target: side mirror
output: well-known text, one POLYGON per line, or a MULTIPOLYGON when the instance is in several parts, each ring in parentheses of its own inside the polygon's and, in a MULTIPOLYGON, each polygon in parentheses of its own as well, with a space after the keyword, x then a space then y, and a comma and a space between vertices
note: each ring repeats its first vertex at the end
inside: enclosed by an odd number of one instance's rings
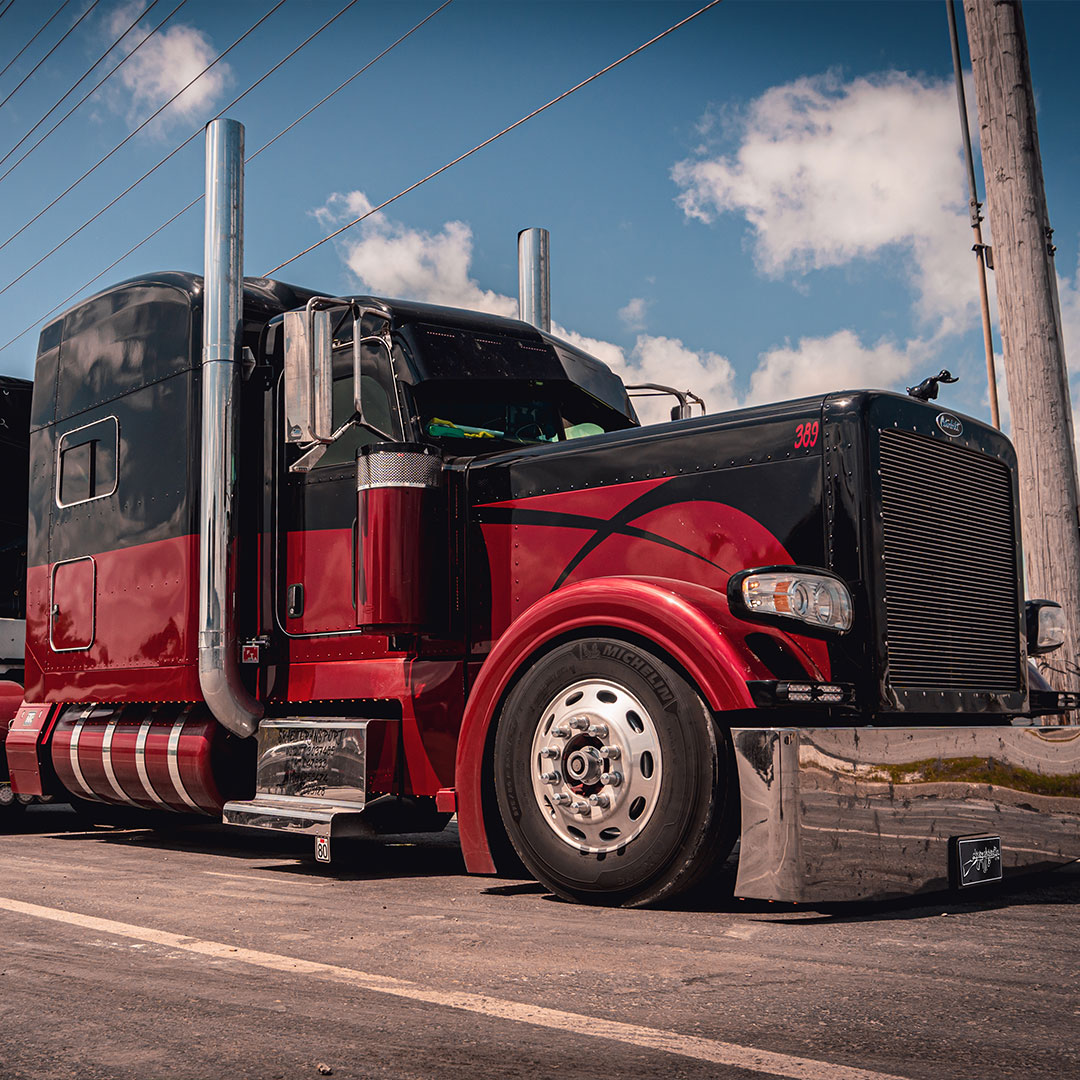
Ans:
POLYGON ((332 410, 332 347, 333 313, 329 305, 341 305, 341 301, 314 296, 302 310, 286 312, 284 318, 285 414, 286 441, 292 443, 314 443, 328 444, 333 441, 332 410))
POLYGON ((390 418, 385 401, 382 408, 372 408, 373 402, 364 402, 371 388, 381 388, 388 380, 393 384, 392 359, 389 338, 383 334, 363 334, 362 330, 371 315, 385 323, 384 332, 390 328, 387 316, 380 311, 362 307, 356 314, 353 342, 354 380, 354 408, 360 424, 387 441, 394 441, 394 437, 385 429, 390 418))

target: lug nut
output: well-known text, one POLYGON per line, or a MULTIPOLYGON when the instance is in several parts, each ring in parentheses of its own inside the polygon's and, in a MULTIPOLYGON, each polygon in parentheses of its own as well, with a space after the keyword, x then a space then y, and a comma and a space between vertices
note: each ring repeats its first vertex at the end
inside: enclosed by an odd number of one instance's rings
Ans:
POLYGON ((618 771, 602 773, 600 778, 602 784, 617 788, 622 782, 623 777, 618 771))
POLYGON ((606 724, 600 723, 591 725, 588 728, 588 734, 601 739, 608 737, 608 728, 606 724))
POLYGON ((570 728, 560 725, 555 725, 550 730, 550 736, 557 738, 568 738, 570 734, 570 728))
POLYGON ((553 785, 561 782, 561 775, 558 771, 542 772, 539 777, 545 783, 553 785))
POLYGON ((589 726, 589 722, 587 718, 583 716, 577 716, 570 720, 570 727, 575 730, 584 731, 588 730, 589 726))
POLYGON ((610 745, 605 745, 600 748, 600 752, 602 756, 611 760, 619 760, 621 756, 621 750, 618 746, 610 745))
POLYGON ((540 752, 540 758, 554 760, 559 758, 561 753, 560 749, 556 747, 544 747, 540 752))
POLYGON ((570 807, 571 811, 576 814, 585 814, 589 812, 590 808, 589 804, 584 801, 574 801, 570 807))
POLYGON ((589 796, 588 802, 593 806, 601 808, 607 808, 610 804, 610 799, 607 795, 593 794, 589 796))
POLYGON ((565 793, 555 793, 549 796, 551 802, 556 805, 565 805, 570 803, 571 797, 565 793))

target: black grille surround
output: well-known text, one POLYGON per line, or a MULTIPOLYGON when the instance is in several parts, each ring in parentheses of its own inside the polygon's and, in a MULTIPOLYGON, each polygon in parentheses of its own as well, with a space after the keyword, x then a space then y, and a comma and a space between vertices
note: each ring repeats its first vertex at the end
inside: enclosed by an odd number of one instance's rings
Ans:
POLYGON ((1002 460, 951 441, 897 428, 881 430, 878 452, 885 632, 886 686, 902 695, 971 694, 1012 694, 1024 691, 1018 593, 1018 554, 1012 471, 1002 460))

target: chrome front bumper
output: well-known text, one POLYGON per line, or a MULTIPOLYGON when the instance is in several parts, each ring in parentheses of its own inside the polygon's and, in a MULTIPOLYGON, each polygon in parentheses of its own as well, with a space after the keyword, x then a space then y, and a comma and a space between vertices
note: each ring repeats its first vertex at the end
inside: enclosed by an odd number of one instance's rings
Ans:
POLYGON ((742 827, 736 894, 745 897, 800 902, 882 899, 947 888, 950 882, 950 840, 968 835, 999 835, 1004 876, 1062 865, 1080 859, 1080 726, 908 728, 773 728, 732 730, 741 796, 742 827))

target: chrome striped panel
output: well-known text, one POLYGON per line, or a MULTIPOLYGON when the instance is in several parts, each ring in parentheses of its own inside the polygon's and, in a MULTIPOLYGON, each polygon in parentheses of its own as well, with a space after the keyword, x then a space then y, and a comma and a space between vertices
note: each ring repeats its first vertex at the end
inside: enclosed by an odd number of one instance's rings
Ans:
POLYGON ((149 777, 146 765, 145 749, 148 736, 153 723, 152 719, 148 718, 141 723, 136 742, 136 767, 141 784, 149 797, 164 808, 168 806, 155 790, 149 777))
POLYGON ((180 798, 195 811, 202 812, 197 804, 192 800, 183 783, 179 768, 178 757, 178 751, 179 741, 190 710, 186 709, 174 723, 170 735, 168 745, 168 768, 173 785, 180 798))

